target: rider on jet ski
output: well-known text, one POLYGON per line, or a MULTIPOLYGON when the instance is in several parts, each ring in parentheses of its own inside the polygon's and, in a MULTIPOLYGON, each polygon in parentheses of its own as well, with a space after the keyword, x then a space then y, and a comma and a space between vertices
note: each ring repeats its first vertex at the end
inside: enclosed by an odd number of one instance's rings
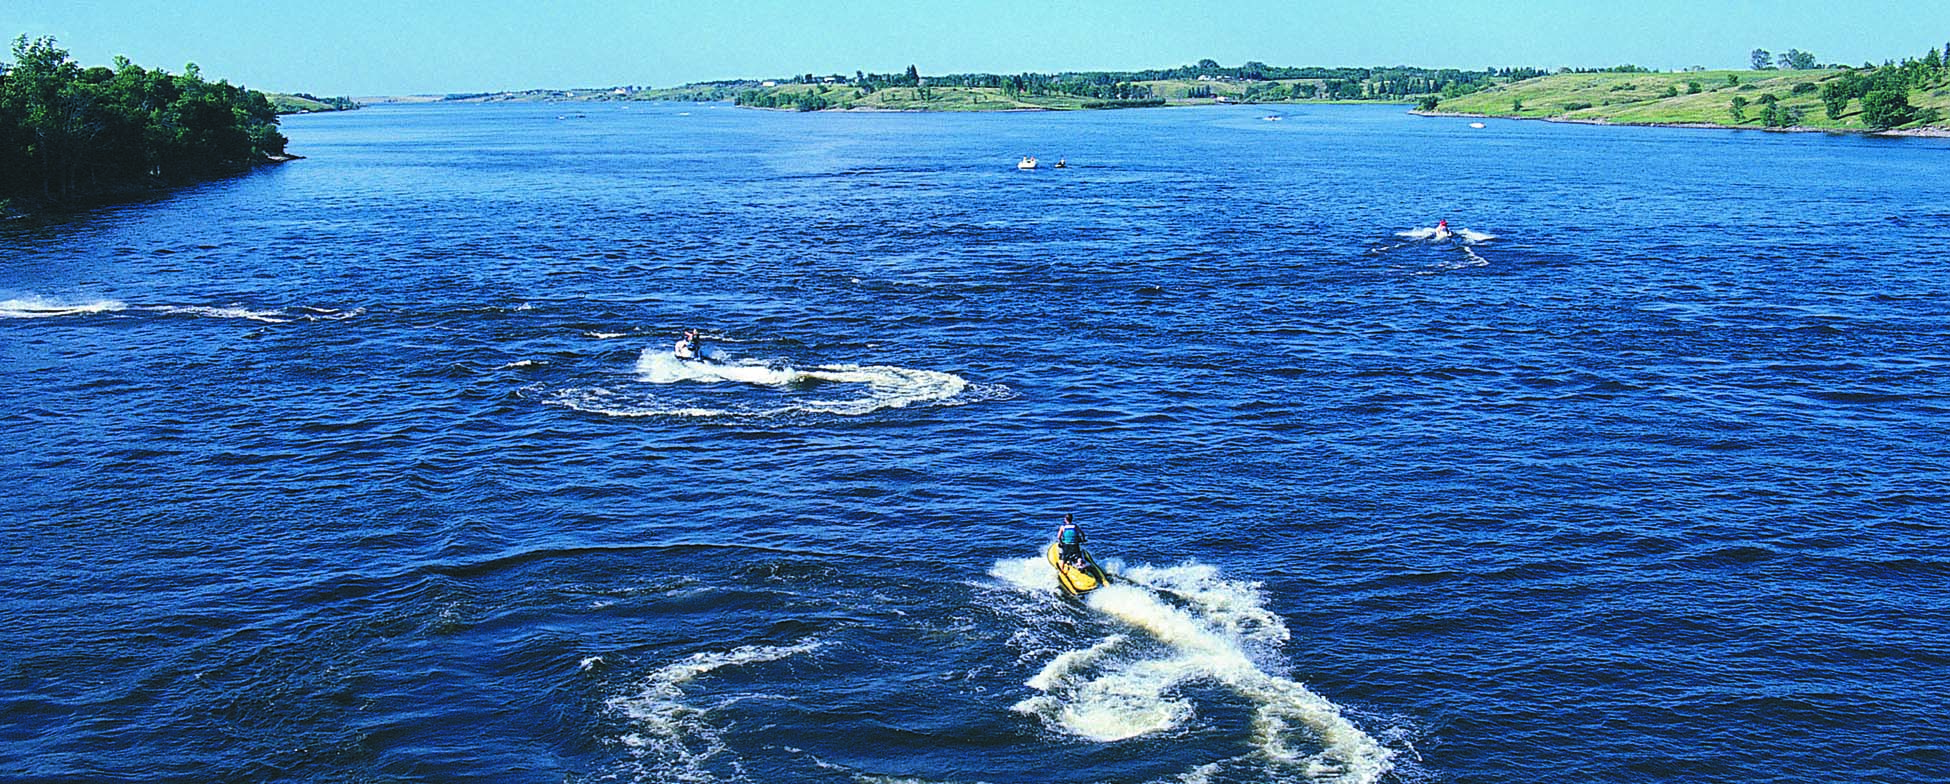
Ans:
POLYGON ((700 335, 696 329, 687 329, 676 343, 674 347, 674 354, 678 359, 703 360, 705 356, 702 347, 700 335))
POLYGON ((1084 559, 1082 548, 1085 538, 1083 532, 1072 520, 1070 514, 1065 514, 1063 523, 1059 528, 1057 534, 1057 540, 1059 547, 1059 555, 1062 560, 1073 565, 1082 566, 1084 559))

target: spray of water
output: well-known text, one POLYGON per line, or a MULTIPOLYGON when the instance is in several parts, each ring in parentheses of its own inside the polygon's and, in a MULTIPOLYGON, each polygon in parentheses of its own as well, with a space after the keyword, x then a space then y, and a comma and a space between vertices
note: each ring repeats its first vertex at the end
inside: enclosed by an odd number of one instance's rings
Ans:
MULTIPOLYGON (((1267 609, 1256 584, 1223 579, 1213 567, 1196 564, 1162 567, 1112 565, 1122 580, 1086 595, 1088 607, 1144 634, 1141 638, 1123 632, 1056 655, 1025 684, 1038 693, 1014 705, 1015 711, 1035 717, 1050 730, 1102 743, 1169 732, 1192 720, 1197 708, 1178 688, 1194 682, 1221 685, 1249 702, 1253 711, 1250 740, 1261 775, 1268 780, 1332 781, 1359 784, 1376 781, 1391 768, 1391 753, 1345 717, 1342 708, 1298 682, 1267 671, 1256 662, 1256 653, 1274 654, 1291 635, 1279 616, 1267 609)), ((1056 591, 1048 566, 1033 558, 998 562, 992 574, 1024 590, 1040 593, 1056 591)), ((1187 781, 1212 773, 1187 772, 1187 781)))

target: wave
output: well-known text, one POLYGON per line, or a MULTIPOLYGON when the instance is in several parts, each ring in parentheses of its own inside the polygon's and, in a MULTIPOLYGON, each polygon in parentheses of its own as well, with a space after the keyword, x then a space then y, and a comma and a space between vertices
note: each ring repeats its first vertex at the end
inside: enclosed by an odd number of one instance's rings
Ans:
POLYGON ((224 307, 206 306, 161 306, 139 307, 134 309, 163 313, 162 314, 224 319, 239 319, 278 324, 300 321, 310 322, 343 320, 355 317, 366 312, 363 307, 346 310, 300 306, 301 307, 270 310, 256 310, 233 305, 224 307))
POLYGON ((237 306, 221 307, 199 306, 162 306, 142 309, 159 312, 168 315, 182 315, 226 319, 241 319, 257 321, 265 323, 287 323, 291 321, 282 311, 272 310, 251 310, 237 306))
POLYGON ((0 318, 45 318, 119 312, 144 312, 172 316, 250 320, 265 323, 287 323, 297 321, 337 321, 355 317, 365 312, 364 307, 346 310, 302 306, 273 310, 253 309, 237 305, 223 306, 189 305, 153 305, 131 306, 119 301, 106 299, 77 302, 66 302, 38 296, 0 300, 0 318))
POLYGON ((637 381, 670 389, 620 391, 606 388, 571 388, 560 391, 546 402, 583 412, 622 417, 711 417, 734 416, 770 417, 791 414, 856 416, 919 405, 957 405, 1009 396, 1008 388, 995 385, 973 385, 953 373, 882 365, 825 365, 807 369, 720 358, 709 363, 678 360, 667 351, 646 348, 633 366, 637 381), (749 394, 716 390, 688 390, 680 385, 708 385, 730 383, 762 388, 749 394))
MULTIPOLYGON (((1144 633, 1144 639, 1122 632, 1055 656, 1025 684, 1039 693, 1015 704, 1014 711, 1037 718, 1049 730, 1097 742, 1110 742, 1173 731, 1189 723, 1197 709, 1178 687, 1192 682, 1220 684, 1252 704, 1251 755, 1200 767, 1208 772, 1223 765, 1260 765, 1255 777, 1267 780, 1303 779, 1368 784, 1391 770, 1393 753, 1344 717, 1341 707, 1298 682, 1266 671, 1255 662, 1254 652, 1275 653, 1291 636, 1281 617, 1266 608, 1257 584, 1223 579, 1213 567, 1196 564, 1165 567, 1112 564, 1112 572, 1123 579, 1086 596, 1089 607, 1144 633)), ((990 573, 1024 591, 1054 594, 1058 589, 1046 563, 1034 558, 1000 561, 990 573)))
POLYGON ((816 650, 821 646, 815 639, 788 646, 743 646, 727 651, 700 652, 665 666, 645 677, 633 693, 612 698, 606 703, 610 711, 628 726, 618 740, 633 758, 635 781, 745 781, 741 768, 722 739, 720 730, 709 722, 711 707, 695 707, 686 701, 686 686, 697 678, 720 669, 781 660, 816 650))
POLYGON ((0 318, 41 318, 80 315, 119 311, 126 309, 126 305, 118 301, 104 299, 81 302, 64 302, 37 296, 28 296, 23 298, 0 300, 0 318))

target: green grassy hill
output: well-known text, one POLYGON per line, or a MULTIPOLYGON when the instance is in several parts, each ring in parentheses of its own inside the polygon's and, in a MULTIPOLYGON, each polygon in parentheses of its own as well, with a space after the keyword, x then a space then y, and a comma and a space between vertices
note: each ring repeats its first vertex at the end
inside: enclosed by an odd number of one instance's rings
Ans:
POLYGON ((335 98, 321 99, 304 94, 265 93, 277 114, 286 114, 337 111, 358 108, 357 103, 345 98, 335 98))
MULTIPOLYGON (((805 84, 787 83, 764 87, 753 85, 731 97, 743 96, 742 103, 770 108, 797 108, 802 97, 823 99, 827 105, 816 108, 900 111, 963 111, 1066 110, 1139 106, 1211 104, 1221 102, 1254 103, 1316 103, 1324 100, 1288 98, 1292 84, 1318 84, 1323 80, 1202 81, 1189 80, 1152 80, 1132 83, 1148 89, 1153 100, 1118 101, 1058 94, 1009 94, 1000 88, 947 86, 939 87, 890 87, 868 92, 847 84, 805 84), (750 100, 759 95, 759 104, 750 100)), ((1366 100, 1409 103, 1409 98, 1391 97, 1366 100)), ((645 94, 639 98, 670 99, 671 95, 645 94)))
MULTIPOLYGON (((1863 120, 1860 100, 1852 100, 1838 118, 1829 118, 1819 97, 1823 84, 1847 72, 1841 69, 1792 71, 1709 71, 1666 73, 1574 73, 1556 74, 1495 86, 1473 94, 1439 101, 1434 111, 1503 117, 1595 121, 1629 124, 1701 124, 1761 128, 1762 96, 1773 95, 1781 109, 1799 117, 1794 127, 1859 131, 1872 130, 1863 120), (1741 117, 1734 116, 1734 98, 1742 98, 1746 104, 1741 117)), ((1941 82, 1909 92, 1908 101, 1925 119, 1900 126, 1896 130, 1946 126, 1945 119, 1928 120, 1932 108, 1938 117, 1950 116, 1950 85, 1941 82)))

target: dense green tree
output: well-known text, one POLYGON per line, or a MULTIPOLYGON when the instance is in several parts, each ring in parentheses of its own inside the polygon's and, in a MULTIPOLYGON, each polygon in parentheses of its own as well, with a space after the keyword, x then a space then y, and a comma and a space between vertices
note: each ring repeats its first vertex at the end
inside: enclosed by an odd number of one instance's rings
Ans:
POLYGON ((1810 70, 1819 66, 1814 54, 1791 48, 1786 52, 1779 55, 1778 62, 1780 68, 1790 70, 1810 70))
POLYGON ((1736 122, 1743 122, 1745 119, 1745 110, 1748 104, 1747 98, 1740 96, 1734 96, 1730 102, 1730 114, 1736 122))
POLYGON ((1771 53, 1764 49, 1756 48, 1750 54, 1750 63, 1753 70, 1766 70, 1772 68, 1771 64, 1773 60, 1771 53))
POLYGON ((1891 90, 1876 90, 1862 96, 1862 115, 1865 123, 1875 129, 1889 129, 1912 121, 1913 107, 1909 104, 1906 93, 1891 90))
POLYGON ((1850 101, 1857 98, 1856 83, 1863 80, 1857 73, 1850 71, 1823 83, 1820 89, 1820 96, 1827 118, 1831 120, 1839 120, 1850 101))
POLYGON ((0 195, 32 195, 48 201, 61 201, 93 193, 158 182, 187 181, 240 170, 284 152, 285 138, 277 132, 276 113, 264 95, 222 82, 205 82, 194 63, 180 76, 143 69, 118 56, 114 68, 77 66, 52 38, 29 39, 22 35, 13 43, 13 63, 0 65, 0 164, 0 195))

